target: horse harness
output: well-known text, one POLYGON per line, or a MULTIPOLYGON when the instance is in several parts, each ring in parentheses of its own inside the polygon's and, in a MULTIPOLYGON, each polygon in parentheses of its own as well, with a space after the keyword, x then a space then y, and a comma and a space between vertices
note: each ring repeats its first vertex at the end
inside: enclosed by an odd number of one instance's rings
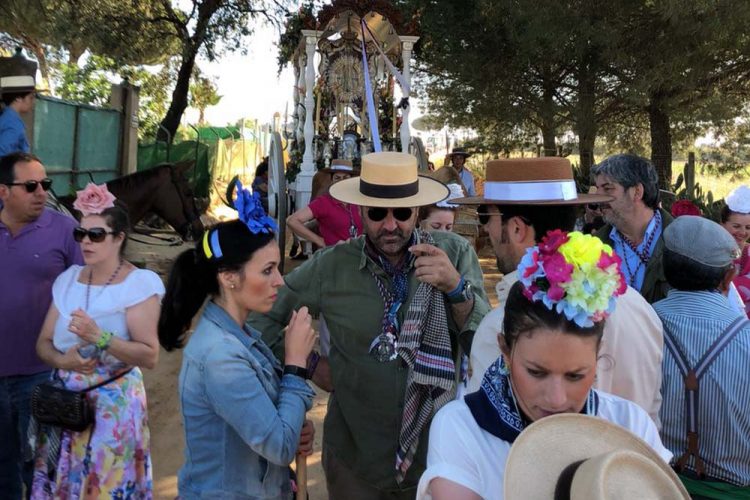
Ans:
POLYGON ((676 341, 675 337, 668 327, 664 323, 664 338, 665 344, 675 361, 684 381, 687 423, 687 449, 678 460, 675 468, 681 473, 692 455, 695 459, 695 471, 699 477, 704 477, 704 463, 699 454, 698 415, 699 389, 699 382, 702 376, 737 334, 750 325, 750 321, 746 317, 742 316, 732 322, 716 339, 699 360, 695 367, 691 367, 686 356, 676 341))
POLYGON ((200 219, 197 208, 195 205, 194 197, 191 197, 193 206, 192 214, 188 212, 188 208, 181 189, 180 186, 175 178, 175 169, 171 166, 169 166, 170 170, 170 179, 178 194, 182 207, 183 215, 187 221, 178 228, 175 228, 179 234, 188 234, 189 229, 195 221, 200 219))

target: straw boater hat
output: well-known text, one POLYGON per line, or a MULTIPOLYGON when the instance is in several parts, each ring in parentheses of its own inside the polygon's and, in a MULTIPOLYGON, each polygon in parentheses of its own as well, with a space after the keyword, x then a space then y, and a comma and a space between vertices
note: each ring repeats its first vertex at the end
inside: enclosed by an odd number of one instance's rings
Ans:
POLYGON ((417 158, 407 153, 389 152, 369 153, 362 158, 361 176, 343 180, 332 185, 329 192, 332 197, 343 202, 362 206, 391 208, 400 207, 415 207, 433 204, 448 197, 449 191, 445 185, 431 178, 418 175, 417 158))
POLYGON ((690 498, 678 477, 666 462, 645 442, 624 428, 603 419, 579 414, 563 414, 547 417, 535 422, 523 431, 513 444, 505 466, 504 497, 508 500, 551 500, 568 491, 570 500, 621 500, 630 499, 677 500, 690 498))
POLYGON ((0 93, 15 93, 30 92, 35 90, 35 82, 34 77, 25 75, 21 75, 17 76, 8 76, 0 78, 0 93))
POLYGON ((578 193, 569 160, 559 157, 540 157, 538 158, 518 158, 491 160, 486 163, 486 179, 484 185, 484 196, 469 197, 453 200, 454 203, 463 204, 531 205, 578 205, 590 203, 605 203, 611 201, 612 197, 596 194, 578 193))
POLYGON ((359 175, 359 170, 354 168, 352 163, 350 160, 338 159, 333 159, 329 167, 321 169, 320 171, 332 174, 342 172, 347 173, 353 176, 359 175))

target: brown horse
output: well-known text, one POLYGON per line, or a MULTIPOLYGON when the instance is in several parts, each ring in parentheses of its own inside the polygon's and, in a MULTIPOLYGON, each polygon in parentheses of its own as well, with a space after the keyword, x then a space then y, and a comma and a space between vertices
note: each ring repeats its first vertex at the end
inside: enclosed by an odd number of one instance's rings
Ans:
MULTIPOLYGON (((152 212, 162 218, 178 232, 183 239, 187 241, 199 238, 204 230, 194 198, 184 173, 192 166, 192 162, 183 162, 175 164, 159 164, 147 170, 124 176, 106 183, 109 190, 115 197, 127 206, 131 222, 134 227, 148 212, 152 212)), ((73 197, 60 197, 60 201, 72 210, 73 197)))

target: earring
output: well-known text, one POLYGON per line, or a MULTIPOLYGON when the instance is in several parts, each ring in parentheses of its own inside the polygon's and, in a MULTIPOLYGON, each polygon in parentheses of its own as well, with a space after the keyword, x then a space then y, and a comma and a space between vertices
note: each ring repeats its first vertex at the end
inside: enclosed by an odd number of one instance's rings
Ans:
POLYGON ((235 289, 235 284, 233 283, 230 284, 230 289, 235 289))

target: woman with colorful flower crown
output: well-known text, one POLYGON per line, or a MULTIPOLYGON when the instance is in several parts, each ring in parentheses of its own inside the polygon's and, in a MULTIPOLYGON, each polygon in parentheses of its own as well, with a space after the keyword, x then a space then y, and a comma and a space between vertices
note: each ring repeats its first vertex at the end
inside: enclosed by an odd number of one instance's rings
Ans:
POLYGON ((645 411, 632 402, 592 389, 596 375, 598 352, 605 319, 614 307, 614 298, 627 290, 618 259, 610 247, 591 235, 551 231, 538 246, 529 248, 518 267, 520 279, 511 289, 506 303, 502 334, 498 339, 503 354, 486 372, 480 390, 450 403, 437 413, 430 430, 427 470, 419 481, 418 499, 502 499, 505 463, 513 443, 522 431, 533 422, 558 413, 578 413, 596 416, 620 425, 645 441, 668 463, 672 455, 661 443, 656 427, 645 411))
POLYGON ((152 472, 147 421, 146 396, 140 367, 155 368, 158 358, 157 322, 160 312, 160 300, 164 293, 162 281, 155 273, 137 268, 122 258, 130 225, 127 211, 104 186, 91 183, 79 193, 73 207, 82 214, 80 226, 74 229, 73 236, 81 245, 85 266, 73 265, 58 277, 53 286, 53 300, 36 346, 39 357, 54 369, 52 382, 71 391, 86 391, 86 397, 94 408, 93 423, 80 432, 47 425, 32 425, 32 434, 36 430, 35 470, 31 497, 35 499, 121 498, 144 499, 152 497, 152 472))
POLYGON ((314 393, 306 381, 306 370, 315 339, 310 317, 305 307, 292 314, 285 336, 285 365, 280 364, 257 330, 246 325, 245 320, 250 312, 266 313, 271 309, 283 280, 278 270, 280 251, 274 238, 275 222, 263 212, 259 193, 251 194, 238 183, 235 205, 240 219, 221 223, 206 231, 196 248, 185 252, 178 257, 170 274, 159 329, 160 342, 167 350, 182 347, 191 324, 195 325, 184 352, 179 381, 179 390, 185 437, 185 462, 179 473, 178 484, 180 498, 292 499, 289 465, 297 453, 308 456, 312 449, 313 431, 311 422, 305 420, 305 412, 311 408, 314 393))

